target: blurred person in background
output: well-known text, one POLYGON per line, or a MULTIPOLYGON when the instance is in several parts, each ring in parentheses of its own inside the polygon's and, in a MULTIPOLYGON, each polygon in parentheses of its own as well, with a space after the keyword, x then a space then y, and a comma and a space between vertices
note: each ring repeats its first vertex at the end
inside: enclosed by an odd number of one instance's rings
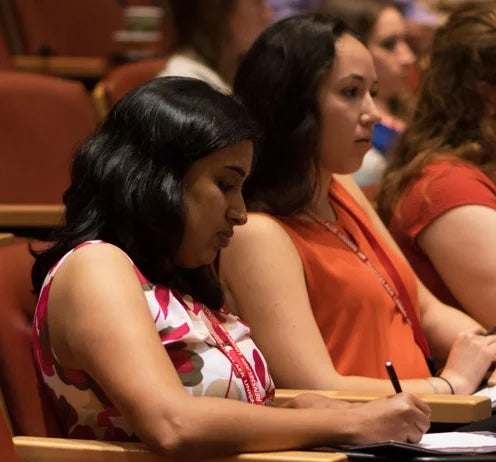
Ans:
POLYGON ((401 137, 385 176, 378 202, 379 213, 423 282, 441 300, 463 310, 488 328, 496 324, 496 242, 492 242, 496 235, 496 3, 492 0, 460 9, 436 32, 429 66, 425 74, 412 120, 401 137))
POLYGON ((268 2, 273 11, 272 23, 282 19, 299 14, 310 12, 314 10, 318 5, 320 0, 268 0, 268 2))
POLYGON ((272 11, 265 0, 169 0, 169 7, 172 15, 175 31, 175 39, 171 54, 159 76, 183 76, 197 78, 226 93, 230 93, 233 79, 239 63, 240 59, 258 36, 267 27, 272 15, 272 11))

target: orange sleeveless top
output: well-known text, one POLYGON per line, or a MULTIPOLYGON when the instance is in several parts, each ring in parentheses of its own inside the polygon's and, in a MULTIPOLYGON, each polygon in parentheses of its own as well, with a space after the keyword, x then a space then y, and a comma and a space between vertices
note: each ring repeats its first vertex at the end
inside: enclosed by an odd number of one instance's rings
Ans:
MULTIPOLYGON (((430 375, 423 353, 415 341, 413 332, 376 275, 339 238, 319 224, 292 218, 277 219, 291 238, 300 256, 304 269, 308 293, 314 315, 329 353, 338 372, 343 375, 358 375, 384 379, 388 378, 385 366, 385 361, 392 361, 400 379, 426 377, 430 375)), ((388 246, 373 226, 366 213, 337 180, 333 180, 329 190, 330 201, 337 215, 336 225, 344 229, 393 288, 395 286, 358 225, 349 210, 369 227, 378 242, 387 251, 388 246), (344 208, 336 199, 342 201, 344 208)), ((390 258, 401 276, 418 314, 419 313, 416 277, 406 262, 391 250, 390 258)))

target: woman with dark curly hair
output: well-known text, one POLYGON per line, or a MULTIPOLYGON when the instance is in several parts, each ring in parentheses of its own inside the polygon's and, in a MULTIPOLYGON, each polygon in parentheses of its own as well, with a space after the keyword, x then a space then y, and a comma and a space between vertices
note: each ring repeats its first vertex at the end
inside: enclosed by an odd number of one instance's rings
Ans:
POLYGON ((496 231, 496 1, 477 4, 456 11, 436 33, 429 65, 424 77, 413 118, 401 139, 386 174, 378 202, 380 214, 419 276, 430 290, 442 300, 463 310, 487 327, 496 325, 496 242, 492 242, 496 231))
POLYGON ((417 442, 429 425, 429 407, 408 393, 358 406, 310 394, 302 395, 283 404, 284 409, 263 406, 273 398, 274 387, 264 359, 250 337, 250 329, 235 316, 223 309, 222 291, 212 267, 221 248, 228 246, 234 227, 246 223, 246 210, 241 192, 244 181, 251 168, 256 131, 243 105, 195 79, 161 78, 149 82, 126 95, 110 112, 100 128, 78 150, 72 170, 72 182, 64 197, 66 222, 47 251, 37 254, 32 276, 39 299, 34 319, 33 342, 35 361, 67 437, 126 441, 140 439, 173 460, 201 460, 239 452, 283 449, 341 443, 363 443, 397 439, 417 442))

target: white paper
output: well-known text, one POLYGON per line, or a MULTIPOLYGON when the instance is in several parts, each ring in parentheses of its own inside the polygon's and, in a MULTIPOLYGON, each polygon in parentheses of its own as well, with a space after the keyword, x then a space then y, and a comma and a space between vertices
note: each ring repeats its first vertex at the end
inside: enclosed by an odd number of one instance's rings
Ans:
POLYGON ((486 434, 466 432, 447 432, 445 433, 429 433, 424 435, 418 445, 424 448, 449 451, 467 451, 471 450, 479 452, 496 451, 496 434, 486 434))
POLYGON ((490 398, 491 399, 492 407, 496 407, 496 386, 490 386, 481 389, 473 394, 473 395, 480 396, 486 396, 490 398))

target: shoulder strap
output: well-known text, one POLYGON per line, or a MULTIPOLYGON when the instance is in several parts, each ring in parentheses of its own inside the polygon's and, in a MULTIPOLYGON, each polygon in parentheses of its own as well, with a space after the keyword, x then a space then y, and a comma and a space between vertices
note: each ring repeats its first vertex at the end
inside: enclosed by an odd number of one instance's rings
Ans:
POLYGON ((429 346, 424 332, 420 324, 420 320, 418 316, 412 301, 405 286, 403 279, 389 257, 387 253, 361 218, 355 213, 336 195, 332 195, 333 199, 350 214, 368 241, 377 257, 390 277, 397 290, 400 299, 410 320, 415 340, 418 345, 421 349, 425 357, 431 373, 434 373, 434 368, 429 346))

